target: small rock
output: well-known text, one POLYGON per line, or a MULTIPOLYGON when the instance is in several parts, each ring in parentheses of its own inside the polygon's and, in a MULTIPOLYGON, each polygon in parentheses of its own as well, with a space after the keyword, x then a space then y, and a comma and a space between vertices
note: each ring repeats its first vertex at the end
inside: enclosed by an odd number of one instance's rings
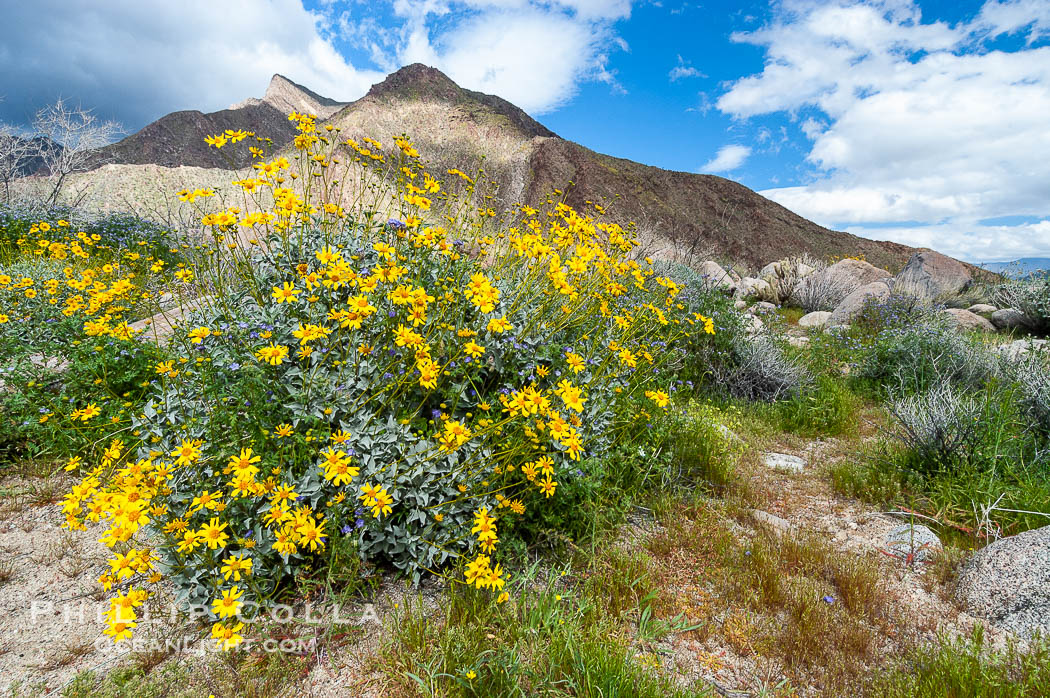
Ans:
POLYGON ((67 370, 71 364, 68 360, 58 356, 47 357, 39 353, 29 355, 28 359, 31 363, 36 366, 50 371, 56 373, 61 373, 67 370))
POLYGON ((806 461, 799 457, 790 454, 776 453, 771 452, 763 455, 764 462, 767 467, 777 470, 799 473, 803 472, 806 466, 806 461))
POLYGON ((817 328, 824 327, 832 315, 830 311, 814 311, 802 316, 798 321, 799 327, 810 327, 817 328))
POLYGON ((719 288, 727 292, 732 292, 736 285, 734 281, 726 271, 718 264, 712 261, 706 261, 699 266, 699 272, 703 279, 705 286, 710 289, 719 288))
POLYGON ((1024 326, 1028 320, 1022 312, 1012 308, 1000 309, 991 313, 990 319, 991 323, 997 328, 1001 330, 1006 330, 1024 326))
POLYGON ((1043 351, 1049 340, 1039 339, 1020 339, 998 346, 997 351, 1010 361, 1018 361, 1030 352, 1039 352, 1043 351))
POLYGON ((975 615, 988 619, 996 625, 1027 639, 1038 633, 1050 636, 1050 525, 999 540, 977 552, 961 567, 956 586, 956 595, 964 607, 975 615))
POLYGON ((768 526, 778 532, 786 532, 791 530, 792 526, 787 520, 765 511, 755 509, 751 511, 751 516, 754 521, 759 524, 768 526))
POLYGON ((744 316, 745 320, 745 331, 752 334, 760 332, 764 326, 763 320, 753 315, 748 314, 744 316))
POLYGON ((970 312, 978 314, 994 313, 997 309, 994 305, 978 303, 971 306, 967 309, 970 312))
POLYGON ((777 306, 772 303, 766 301, 762 301, 755 304, 752 311, 759 313, 767 313, 772 312, 776 310, 777 306))
POLYGON ((884 541, 886 549, 896 557, 913 564, 930 562, 943 548, 940 540, 936 534, 926 526, 918 524, 906 524, 896 527, 889 532, 884 541))
POLYGON ((747 302, 741 299, 739 299, 734 302, 735 309, 740 310, 747 308, 747 302))
POLYGON ((997 329, 990 321, 970 311, 953 308, 942 310, 942 313, 952 319, 957 329, 966 331, 973 330, 977 330, 989 332, 993 332, 997 329))
POLYGON ((810 342, 809 337, 802 336, 798 337, 793 336, 788 339, 789 344, 792 346, 801 348, 807 346, 810 342))

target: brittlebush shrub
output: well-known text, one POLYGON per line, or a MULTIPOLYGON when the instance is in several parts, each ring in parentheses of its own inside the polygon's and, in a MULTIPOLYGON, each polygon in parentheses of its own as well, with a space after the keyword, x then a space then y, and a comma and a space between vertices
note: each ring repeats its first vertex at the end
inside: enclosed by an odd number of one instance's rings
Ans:
MULTIPOLYGON (((112 438, 102 459, 88 463, 63 505, 70 528, 101 520, 107 526, 103 541, 115 552, 101 584, 126 586, 112 600, 107 635, 129 638, 149 584, 170 578, 184 601, 206 606, 214 621, 213 636, 222 649, 242 640, 239 611, 274 599, 292 576, 323 560, 334 536, 355 540, 361 558, 395 565, 411 578, 442 571, 456 582, 501 593, 508 575, 500 563, 499 536, 528 510, 560 507, 559 489, 585 459, 597 457, 669 404, 677 370, 696 370, 683 346, 713 333, 712 321, 678 302, 678 284, 629 256, 637 244, 626 229, 551 200, 541 211, 522 205, 500 221, 467 174, 451 169, 442 180, 426 171, 412 145, 402 137, 386 152, 377 141, 339 143, 333 131, 319 131, 310 117, 295 115, 300 133, 296 158, 258 159, 254 177, 235 182, 237 194, 200 190, 179 192, 182 200, 198 209, 206 244, 194 264, 175 273, 180 284, 198 284, 212 299, 176 329, 167 360, 158 362, 151 394, 129 428, 112 438), (347 180, 367 194, 391 179, 396 184, 371 198, 344 192, 347 180), (350 163, 342 177, 332 173, 338 161, 350 163)), ((92 332, 126 334, 115 316, 87 320, 92 332)), ((249 136, 239 132, 208 139, 216 148, 249 136)))

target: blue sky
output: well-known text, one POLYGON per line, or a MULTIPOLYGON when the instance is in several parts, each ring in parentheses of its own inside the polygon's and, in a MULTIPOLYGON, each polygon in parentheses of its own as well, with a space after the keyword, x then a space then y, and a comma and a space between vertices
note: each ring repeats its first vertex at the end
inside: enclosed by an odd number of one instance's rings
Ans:
POLYGON ((176 108, 217 109, 261 92, 276 71, 336 99, 352 100, 398 66, 417 61, 436 66, 465 87, 501 95, 527 110, 555 132, 598 151, 676 170, 717 174, 735 179, 819 223, 865 236, 930 247, 976 262, 1050 254, 1050 3, 1045 0, 977 0, 950 2, 899 0, 792 0, 729 2, 600 0, 197 0, 169 3, 129 0, 38 0, 9 10, 10 32, 0 39, 0 120, 18 124, 55 96, 71 97, 134 130, 176 108))

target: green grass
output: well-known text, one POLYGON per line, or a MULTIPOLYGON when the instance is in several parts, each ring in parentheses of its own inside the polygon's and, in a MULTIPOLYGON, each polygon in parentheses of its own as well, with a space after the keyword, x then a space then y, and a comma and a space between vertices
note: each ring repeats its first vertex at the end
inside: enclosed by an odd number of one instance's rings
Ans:
POLYGON ((798 320, 807 313, 804 309, 795 307, 785 307, 778 310, 785 324, 795 326, 798 324, 798 320))
MULTIPOLYGON (((418 602, 404 606, 389 627, 379 667, 395 685, 390 695, 455 696, 531 696, 541 692, 544 696, 616 697, 681 697, 711 695, 703 685, 684 689, 655 667, 655 662, 633 644, 629 626, 592 594, 606 588, 600 585, 579 589, 553 572, 544 583, 528 575, 513 589, 511 601, 497 605, 490 596, 457 586, 448 592, 439 609, 430 609, 418 602)), ((626 583, 621 612, 633 605, 632 583, 626 583)), ((643 628, 647 621, 644 608, 637 614, 643 628)), ((665 623, 658 634, 673 630, 665 623)))
POLYGON ((825 375, 818 375, 813 388, 790 399, 771 406, 779 423, 781 429, 804 436, 814 437, 825 436, 838 436, 854 433, 857 429, 860 410, 863 406, 863 401, 852 392, 841 377, 836 378, 825 375))
POLYGON ((1002 650, 994 650, 986 645, 981 627, 977 626, 970 637, 953 640, 942 638, 936 644, 915 648, 895 670, 873 681, 869 695, 895 698, 1035 698, 1050 695, 1050 647, 1044 642, 1038 642, 1027 653, 1012 645, 1002 650))

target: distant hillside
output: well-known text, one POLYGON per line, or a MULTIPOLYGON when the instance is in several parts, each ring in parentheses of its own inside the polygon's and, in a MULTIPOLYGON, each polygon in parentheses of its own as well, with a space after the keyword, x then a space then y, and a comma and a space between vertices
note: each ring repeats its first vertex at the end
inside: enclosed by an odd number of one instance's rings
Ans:
POLYGON ((1046 276, 1050 271, 1050 258, 1023 258, 1008 262, 991 262, 980 265, 982 268, 1014 278, 1022 278, 1035 275, 1046 276))
POLYGON ((286 117, 292 111, 305 111, 327 117, 345 105, 319 95, 279 75, 274 75, 263 99, 250 98, 227 109, 210 113, 191 110, 171 113, 148 125, 133 135, 100 150, 93 164, 154 164, 167 167, 188 166, 211 168, 239 168, 247 166, 251 160, 246 148, 215 149, 204 142, 204 136, 221 133, 227 129, 255 131, 258 135, 270 138, 278 148, 290 143, 296 132, 294 126, 286 117))
MULTIPOLYGON (((736 182, 721 177, 669 171, 598 153, 561 138, 517 107, 499 97, 463 89, 438 70, 418 63, 396 70, 357 101, 343 106, 276 75, 263 99, 251 99, 211 115, 193 111, 170 114, 100 153, 99 162, 216 168, 245 167, 251 160, 244 154, 229 163, 230 148, 219 151, 204 144, 203 136, 229 129, 253 130, 288 148, 294 131, 284 112, 294 109, 316 113, 326 125, 340 127, 342 137, 372 136, 389 143, 393 135, 408 133, 436 175, 452 167, 468 170, 483 166, 485 182, 493 182, 499 190, 493 204, 505 208, 514 202, 542 203, 554 188, 564 190, 568 203, 580 207, 589 201, 608 203, 611 214, 621 221, 635 220, 649 248, 665 257, 677 253, 730 258, 756 267, 786 256, 808 253, 816 257, 863 256, 874 264, 894 270, 902 266, 914 249, 894 243, 873 241, 819 226, 736 182)), ((121 170, 125 182, 134 173, 121 170)))

